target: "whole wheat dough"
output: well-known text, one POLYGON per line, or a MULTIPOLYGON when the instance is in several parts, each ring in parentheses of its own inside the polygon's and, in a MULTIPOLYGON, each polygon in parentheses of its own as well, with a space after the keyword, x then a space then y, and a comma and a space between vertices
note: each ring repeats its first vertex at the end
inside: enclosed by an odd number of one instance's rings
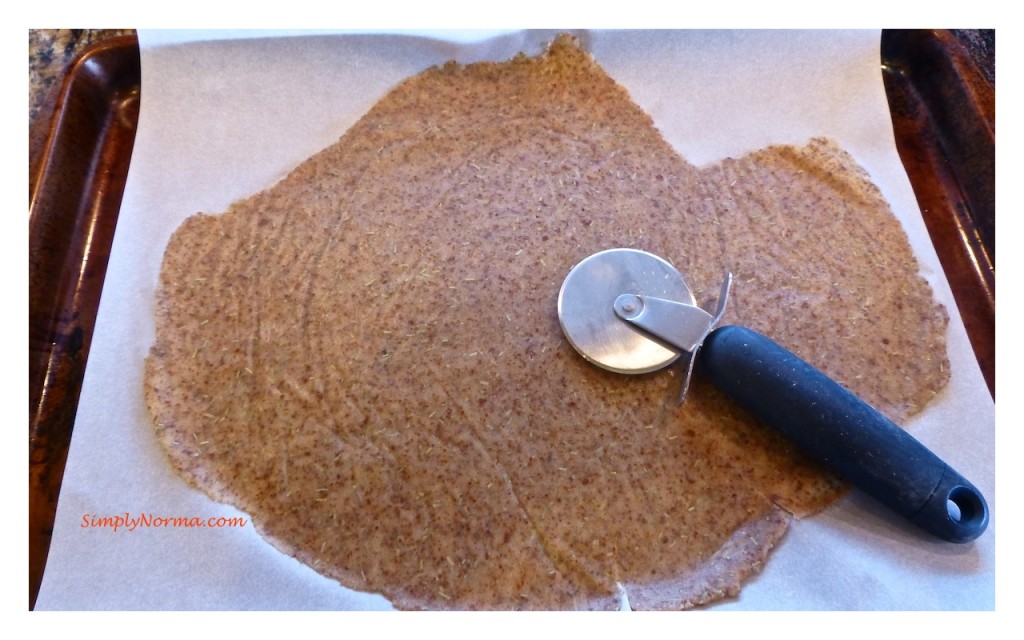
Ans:
POLYGON ((815 513, 838 497, 844 487, 697 378, 684 407, 676 407, 678 377, 670 371, 636 377, 612 374, 588 364, 571 349, 559 328, 555 301, 563 278, 576 262, 601 249, 632 246, 669 258, 679 267, 702 305, 711 307, 726 269, 737 276, 727 319, 763 332, 823 369, 898 422, 922 408, 949 378, 944 338, 947 316, 920 275, 903 231, 879 192, 848 154, 827 140, 770 149, 703 168, 691 166, 666 144, 647 115, 571 38, 561 37, 537 58, 431 68, 397 86, 333 145, 305 161, 279 183, 215 215, 197 214, 185 221, 169 241, 160 278, 155 342, 146 363, 145 392, 159 437, 179 474, 212 497, 244 509, 271 544, 352 589, 383 593, 399 608, 495 609, 617 608, 621 588, 634 608, 687 608, 735 595, 778 543, 791 517, 815 513))

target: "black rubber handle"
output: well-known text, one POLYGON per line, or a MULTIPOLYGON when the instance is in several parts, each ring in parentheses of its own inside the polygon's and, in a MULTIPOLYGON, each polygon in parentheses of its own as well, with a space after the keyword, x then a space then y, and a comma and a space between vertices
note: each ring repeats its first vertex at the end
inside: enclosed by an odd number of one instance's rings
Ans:
POLYGON ((943 540, 961 543, 975 539, 987 528, 989 517, 986 501, 977 489, 912 436, 829 377, 765 336, 744 327, 724 326, 710 333, 699 351, 701 364, 715 385, 756 416, 794 442, 804 452, 830 467, 840 476, 943 540))

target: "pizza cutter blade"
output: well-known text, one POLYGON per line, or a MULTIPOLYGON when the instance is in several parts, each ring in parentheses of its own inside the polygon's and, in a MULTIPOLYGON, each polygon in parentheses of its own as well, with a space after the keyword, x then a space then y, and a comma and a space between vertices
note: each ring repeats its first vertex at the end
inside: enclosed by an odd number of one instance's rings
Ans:
MULTIPOLYGON (((558 314, 564 332, 570 342, 584 358, 601 367, 619 373, 645 373, 661 369, 679 359, 680 350, 672 344, 657 340, 632 324, 618 321, 614 305, 617 298, 626 292, 678 301, 684 308, 693 309, 704 315, 697 307, 691 291, 679 273, 670 263, 649 253, 627 249, 611 249, 593 255, 576 265, 565 279, 558 300, 558 314)), ((687 331, 691 327, 683 323, 680 330, 687 331)))
POLYGON ((684 396, 697 359, 716 386, 766 424, 783 434, 810 456, 933 535, 952 542, 968 542, 982 535, 990 518, 986 501, 975 487, 912 436, 822 372, 763 335, 742 326, 716 327, 724 314, 732 277, 724 278, 715 314, 700 309, 681 274, 668 261, 641 250, 622 248, 599 252, 578 263, 568 274, 558 295, 558 317, 568 342, 589 362, 614 372, 635 374, 656 371, 687 356, 684 396))

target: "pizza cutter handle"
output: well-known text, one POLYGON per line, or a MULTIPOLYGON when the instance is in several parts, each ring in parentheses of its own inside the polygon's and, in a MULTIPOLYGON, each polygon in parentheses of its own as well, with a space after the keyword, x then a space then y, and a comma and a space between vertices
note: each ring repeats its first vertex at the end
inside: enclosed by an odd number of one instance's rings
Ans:
POLYGON ((715 385, 764 422, 783 434, 809 455, 828 466, 839 475, 931 533, 950 542, 967 543, 983 533, 990 519, 985 499, 975 487, 912 436, 831 378, 765 336, 744 327, 727 326, 716 329, 706 338, 699 352, 701 366, 715 385))

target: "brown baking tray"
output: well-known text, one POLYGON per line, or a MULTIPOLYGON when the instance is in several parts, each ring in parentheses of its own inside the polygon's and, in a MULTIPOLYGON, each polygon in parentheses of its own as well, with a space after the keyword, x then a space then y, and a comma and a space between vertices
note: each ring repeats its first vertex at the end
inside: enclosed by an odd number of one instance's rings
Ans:
MULTIPOLYGON (((29 376, 30 608, 34 605, 46 560, 57 501, 106 268, 137 128, 141 84, 138 41, 131 36, 103 42, 84 52, 68 73, 59 97, 45 149, 30 180, 29 295, 30 299, 29 376)), ((882 72, 892 112, 897 146, 990 389, 994 392, 994 89, 980 75, 962 46, 948 31, 883 31, 881 47, 882 72)))
POLYGON ((995 393, 995 97, 994 79, 990 82, 962 43, 948 30, 884 30, 880 41, 883 77, 893 121, 896 146, 908 174, 928 230, 955 299, 982 372, 994 399, 995 393))
POLYGON ((138 119, 141 80, 138 41, 130 36, 102 42, 84 51, 68 71, 58 96, 46 145, 30 179, 29 280, 29 606, 33 608, 50 543, 54 516, 109 254, 133 147, 138 119))

